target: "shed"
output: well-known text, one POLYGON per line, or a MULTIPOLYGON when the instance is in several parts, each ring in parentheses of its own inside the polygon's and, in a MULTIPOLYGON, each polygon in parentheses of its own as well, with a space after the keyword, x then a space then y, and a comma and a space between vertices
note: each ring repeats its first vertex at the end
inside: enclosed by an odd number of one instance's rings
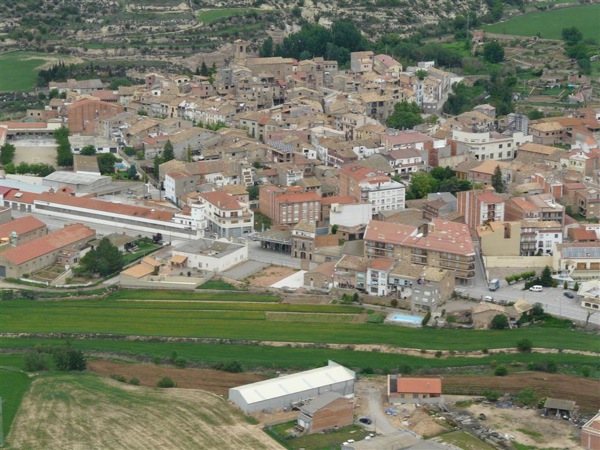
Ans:
POLYGON ((565 416, 569 417, 573 416, 576 406, 576 402, 571 400, 558 399, 552 398, 547 398, 544 404, 544 415, 547 416, 555 415, 557 417, 565 416))
POLYGON ((246 414, 260 411, 281 409, 289 407, 293 404, 315 398, 326 392, 332 391, 344 396, 354 395, 355 372, 329 360, 327 366, 237 387, 229 389, 229 399, 243 410, 246 414))

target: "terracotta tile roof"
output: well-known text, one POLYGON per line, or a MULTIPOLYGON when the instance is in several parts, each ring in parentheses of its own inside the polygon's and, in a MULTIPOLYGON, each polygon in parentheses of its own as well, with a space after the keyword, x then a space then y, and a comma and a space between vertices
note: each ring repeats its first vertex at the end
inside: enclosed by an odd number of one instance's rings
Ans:
POLYGON ((283 194, 277 197, 277 201, 279 204, 286 203, 291 203, 312 202, 316 201, 319 202, 321 198, 317 192, 313 191, 303 192, 295 193, 297 192, 287 193, 283 194))
POLYGON ((332 196, 330 197, 326 197, 321 199, 321 205, 344 204, 353 204, 358 203, 354 197, 350 196, 332 196))
POLYGON ((521 209, 525 211, 537 211, 539 208, 534 204, 525 198, 515 197, 508 200, 517 206, 521 209))
POLYGON ((11 129, 44 129, 48 126, 46 122, 24 122, 10 121, 8 122, 0 122, 0 125, 4 125, 11 129))
POLYGON ((503 201, 500 197, 491 192, 488 191, 477 195, 476 198, 480 201, 487 204, 496 203, 502 203, 503 201))
POLYGON ((154 269, 150 266, 146 264, 141 263, 136 265, 132 266, 125 270, 121 272, 121 275, 126 275, 134 278, 138 278, 138 279, 153 273, 154 269))
POLYGON ((501 161, 491 160, 486 160, 478 166, 471 168, 471 172, 484 173, 484 174, 493 175, 495 170, 498 165, 502 171, 510 167, 510 163, 505 162, 501 161))
POLYGON ((572 229, 571 232, 573 240, 578 241, 592 241, 596 240, 596 235, 595 231, 582 228, 575 228, 577 229, 572 229))
POLYGON ((200 196, 202 198, 213 205, 222 210, 238 210, 242 209, 242 205, 238 202, 236 198, 229 194, 225 192, 221 191, 213 191, 211 192, 201 193, 200 196))
POLYGON ((22 264, 26 262, 68 246, 76 242, 87 238, 91 241, 96 235, 95 231, 81 224, 73 224, 42 237, 17 246, 8 250, 3 253, 2 258, 16 265, 22 264))
POLYGON ((411 378, 399 377, 397 380, 397 393, 404 393, 441 394, 442 392, 442 384, 440 378, 411 378))
POLYGON ((19 218, 11 221, 0 226, 0 238, 5 238, 9 236, 14 230, 19 236, 41 228, 46 228, 46 224, 33 216, 27 216, 25 217, 19 218))
POLYGON ((386 258, 377 258, 369 261, 369 268, 376 270, 385 271, 389 270, 393 267, 394 263, 394 260, 386 258))

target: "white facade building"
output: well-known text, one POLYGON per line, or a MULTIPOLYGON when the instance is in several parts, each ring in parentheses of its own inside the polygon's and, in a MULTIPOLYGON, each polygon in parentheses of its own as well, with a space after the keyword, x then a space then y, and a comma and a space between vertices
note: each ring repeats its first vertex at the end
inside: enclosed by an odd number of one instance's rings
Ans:
POLYGON ((353 227, 358 225, 367 224, 372 218, 372 207, 370 203, 347 204, 340 204, 336 203, 331 205, 330 212, 330 225, 342 225, 348 227, 353 227))
POLYGON ((372 208, 372 215, 376 214, 381 211, 388 210, 396 210, 405 208, 405 184, 391 180, 382 182, 372 183, 366 180, 359 184, 361 191, 361 201, 370 203, 372 208))
POLYGON ((510 160, 514 159, 516 150, 525 143, 533 141, 533 136, 524 134, 521 132, 507 133, 501 134, 494 132, 484 132, 478 133, 453 130, 452 135, 452 139, 458 143, 457 147, 460 151, 465 148, 471 153, 480 161, 489 160, 510 160))
POLYGON ((248 247, 244 244, 240 244, 232 243, 226 240, 213 240, 200 238, 200 239, 188 242, 177 247, 172 252, 173 256, 179 255, 187 258, 186 266, 200 269, 200 270, 219 273, 227 270, 236 265, 247 261, 248 257, 248 247))
POLYGON ((249 209, 247 204, 238 202, 233 196, 221 191, 215 191, 200 194, 198 198, 205 207, 204 212, 209 231, 218 237, 230 238, 231 237, 241 237, 250 233, 253 231, 253 223, 254 213, 249 209))

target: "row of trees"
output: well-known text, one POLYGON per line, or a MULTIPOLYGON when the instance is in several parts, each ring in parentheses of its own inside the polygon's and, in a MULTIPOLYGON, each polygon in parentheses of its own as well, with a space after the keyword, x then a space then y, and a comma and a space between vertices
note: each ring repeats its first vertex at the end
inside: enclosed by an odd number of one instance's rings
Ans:
POLYGON ((41 163, 34 163, 30 164, 25 162, 21 162, 16 167, 12 162, 5 165, 4 169, 6 173, 10 174, 31 175, 40 177, 44 177, 54 172, 55 168, 49 164, 41 163))
POLYGON ((68 167, 73 166, 73 155, 70 143, 68 138, 69 136, 69 129, 65 127, 61 127, 54 132, 54 137, 56 141, 57 145, 57 165, 61 167, 68 167))
POLYGON ((590 56, 596 52, 598 44, 594 39, 588 39, 584 40, 582 33, 576 26, 562 29, 562 39, 565 44, 565 52, 569 58, 576 60, 582 74, 589 75, 592 73, 592 69, 590 60, 590 56))

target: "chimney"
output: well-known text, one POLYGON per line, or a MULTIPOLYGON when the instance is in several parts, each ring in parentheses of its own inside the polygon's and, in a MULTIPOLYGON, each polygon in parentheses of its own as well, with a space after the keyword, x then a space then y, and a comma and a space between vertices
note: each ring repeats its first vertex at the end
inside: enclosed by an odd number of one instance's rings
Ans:
POLYGON ((9 242, 12 247, 16 247, 18 243, 18 238, 19 240, 18 234, 14 231, 13 230, 10 234, 9 238, 9 242))

